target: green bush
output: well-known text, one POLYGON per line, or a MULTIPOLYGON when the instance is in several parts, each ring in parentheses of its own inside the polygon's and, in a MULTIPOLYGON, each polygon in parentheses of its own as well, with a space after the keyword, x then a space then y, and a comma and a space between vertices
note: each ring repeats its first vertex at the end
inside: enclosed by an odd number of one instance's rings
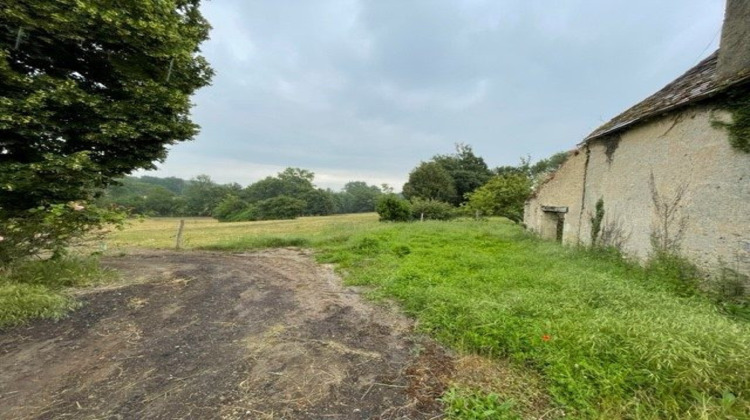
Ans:
POLYGON ((411 216, 411 207, 409 202, 396 196, 396 195, 391 194, 381 197, 376 204, 376 210, 380 217, 380 221, 390 221, 401 222, 410 220, 411 216))
POLYGON ((518 173, 510 173, 508 174, 495 176, 484 185, 471 193, 467 194, 468 200, 468 207, 472 210, 480 212, 485 215, 490 216, 500 216, 505 217, 515 222, 520 222, 523 218, 524 203, 531 193, 532 182, 526 175, 518 173))
POLYGON ((248 209, 248 203, 234 195, 226 195, 214 209, 212 212, 213 217, 215 218, 220 222, 236 221, 237 216, 248 209))
POLYGON ((411 206, 412 218, 420 220, 450 220, 456 216, 456 209, 448 203, 443 202, 431 199, 427 200, 419 198, 413 198, 411 201, 411 206))
POLYGON ((259 201, 253 204, 257 213, 257 220, 268 220, 293 219, 301 215, 304 211, 307 205, 305 201, 287 196, 283 195, 259 201))
POLYGON ((232 222, 250 221, 254 221, 259 220, 258 216, 258 212, 255 206, 249 204, 246 208, 240 211, 229 216, 227 221, 232 222))

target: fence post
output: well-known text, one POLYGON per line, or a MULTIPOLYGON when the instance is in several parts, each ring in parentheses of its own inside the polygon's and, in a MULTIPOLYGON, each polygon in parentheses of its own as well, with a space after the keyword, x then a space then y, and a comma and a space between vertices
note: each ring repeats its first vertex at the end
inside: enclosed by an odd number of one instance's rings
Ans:
POLYGON ((184 219, 181 219, 179 223, 178 231, 177 231, 175 248, 178 250, 181 248, 181 243, 182 237, 185 221, 184 219))

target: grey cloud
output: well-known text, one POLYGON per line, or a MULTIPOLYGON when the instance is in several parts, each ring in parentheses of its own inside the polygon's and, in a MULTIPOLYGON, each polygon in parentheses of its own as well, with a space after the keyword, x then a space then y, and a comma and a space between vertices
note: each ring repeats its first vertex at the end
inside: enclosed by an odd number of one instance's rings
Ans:
POLYGON ((176 146, 161 172, 188 176, 206 172, 219 178, 237 177, 245 161, 248 176, 235 180, 246 184, 264 170, 287 166, 314 168, 330 183, 348 174, 402 181, 413 166, 435 154, 451 152, 453 142, 468 142, 492 165, 512 164, 527 153, 537 159, 572 147, 594 128, 681 74, 716 48, 724 3, 717 0, 619 1, 567 0, 555 2, 519 0, 363 0, 273 1, 213 0, 202 7, 215 28, 203 51, 218 72, 213 85, 196 95, 194 115, 203 130, 195 142, 176 146), (220 164, 231 158, 231 172, 220 164))

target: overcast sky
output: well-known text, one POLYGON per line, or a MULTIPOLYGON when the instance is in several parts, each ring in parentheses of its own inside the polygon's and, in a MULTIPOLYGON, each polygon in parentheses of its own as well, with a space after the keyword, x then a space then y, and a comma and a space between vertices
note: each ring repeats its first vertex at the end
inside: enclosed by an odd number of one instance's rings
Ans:
POLYGON ((174 145, 166 162, 149 175, 189 178, 205 172, 218 182, 236 182, 245 185, 290 166, 314 170, 317 185, 337 189, 349 180, 363 180, 374 184, 389 183, 399 190, 413 167, 436 154, 453 152, 455 142, 468 143, 491 167, 517 163, 522 155, 536 160, 573 147, 597 127, 677 77, 718 48, 724 0, 339 0, 215 0, 204 3, 203 12, 214 28, 202 51, 217 72, 212 84, 195 95, 194 120, 203 127, 196 141, 174 145))

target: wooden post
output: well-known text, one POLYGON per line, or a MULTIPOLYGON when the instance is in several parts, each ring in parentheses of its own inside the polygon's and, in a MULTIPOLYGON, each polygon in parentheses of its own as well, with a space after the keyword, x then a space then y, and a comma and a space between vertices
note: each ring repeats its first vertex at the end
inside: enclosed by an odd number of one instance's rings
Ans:
POLYGON ((181 243, 182 237, 185 221, 184 219, 181 219, 179 223, 178 231, 177 231, 175 248, 178 250, 181 248, 181 243))
POLYGON ((423 211, 420 215, 420 221, 423 222, 424 222, 424 213, 423 211))

